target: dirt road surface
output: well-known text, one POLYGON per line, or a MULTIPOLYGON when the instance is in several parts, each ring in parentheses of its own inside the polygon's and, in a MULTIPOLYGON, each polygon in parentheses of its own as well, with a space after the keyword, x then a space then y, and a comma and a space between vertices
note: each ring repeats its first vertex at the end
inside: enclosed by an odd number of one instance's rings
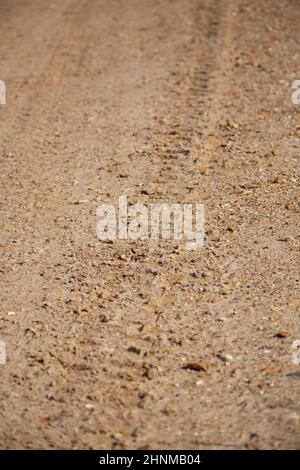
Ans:
POLYGON ((299 78, 300 38, 300 3, 295 0, 51 0, 2 0, 0 4, 0 78, 7 86, 6 105, 0 107, 1 206, 0 305, 0 340, 6 343, 6 363, 0 366, 0 448, 5 449, 198 449, 275 449, 300 447, 300 366, 292 361, 292 343, 300 338, 299 281, 299 164, 300 108, 291 102, 291 83, 299 78), (181 240, 100 242, 96 232, 96 207, 105 202, 115 201, 124 194, 130 202, 148 204, 156 202, 201 203, 205 204, 205 248, 188 252, 181 240))

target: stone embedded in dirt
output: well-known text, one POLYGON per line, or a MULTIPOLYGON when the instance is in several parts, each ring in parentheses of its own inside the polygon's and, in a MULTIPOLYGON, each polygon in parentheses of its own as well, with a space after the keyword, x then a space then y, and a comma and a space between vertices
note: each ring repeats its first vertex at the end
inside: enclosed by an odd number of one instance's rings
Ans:
POLYGON ((222 362, 227 363, 228 363, 233 360, 233 357, 229 354, 218 354, 217 356, 222 362))
POLYGON ((227 319, 225 316, 219 316, 215 319, 220 322, 224 322, 228 320, 227 319))
POLYGON ((279 175, 275 177, 273 181, 273 183, 278 184, 287 184, 287 180, 284 176, 280 175, 279 175))
POLYGON ((207 363, 201 362, 190 362, 192 363, 188 363, 182 366, 183 369, 185 369, 189 370, 206 372, 206 374, 209 370, 209 367, 207 363))
POLYGON ((239 124, 234 121, 227 119, 226 126, 226 127, 231 129, 235 129, 239 128, 239 124))
POLYGON ((77 205, 81 204, 85 204, 90 201, 86 200, 88 199, 84 199, 80 200, 76 200, 72 202, 72 204, 77 205))
POLYGON ((85 403, 85 408, 89 410, 93 410, 94 409, 94 405, 90 404, 91 403, 87 403, 86 405, 85 403))
POLYGON ((123 261, 128 262, 132 261, 130 259, 130 258, 123 254, 120 254, 118 258, 123 261))
POLYGON ((188 347, 189 345, 189 340, 184 338, 179 341, 179 345, 184 348, 188 347))
POLYGON ((141 351, 140 349, 134 346, 130 346, 128 349, 128 352, 131 352, 139 355, 141 351))
POLYGON ((285 209, 290 210, 292 210, 296 208, 296 203, 294 201, 290 201, 285 204, 285 209))
POLYGON ((279 338, 285 338, 291 336, 291 333, 286 331, 281 331, 283 332, 280 332, 274 335, 274 337, 279 338))
POLYGON ((113 318, 109 315, 104 313, 100 313, 102 314, 99 314, 99 319, 102 323, 106 323, 110 321, 113 318))
POLYGON ((275 156, 275 152, 272 150, 267 152, 264 154, 265 159, 266 158, 273 158, 275 156))
POLYGON ((280 237, 276 240, 284 242, 291 241, 292 239, 292 237, 288 236, 283 236, 285 237, 280 237))

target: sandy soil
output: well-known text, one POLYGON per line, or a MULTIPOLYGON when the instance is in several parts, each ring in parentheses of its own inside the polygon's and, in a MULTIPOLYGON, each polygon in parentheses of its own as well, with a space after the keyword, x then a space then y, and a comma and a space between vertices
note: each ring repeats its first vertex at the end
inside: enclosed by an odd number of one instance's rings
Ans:
POLYGON ((300 367, 291 362, 292 342, 300 338, 299 307, 299 168, 300 108, 291 103, 291 83, 299 77, 300 37, 300 3, 295 0, 51 0, 2 0, 0 4, 0 79, 7 83, 7 104, 0 107, 1 182, 0 339, 6 343, 7 363, 0 366, 0 448, 45 449, 127 449, 132 448, 271 449, 300 447, 300 367), (187 252, 183 243, 170 240, 102 243, 96 235, 96 207, 117 197, 124 193, 132 203, 171 202, 205 203, 205 249, 187 252))

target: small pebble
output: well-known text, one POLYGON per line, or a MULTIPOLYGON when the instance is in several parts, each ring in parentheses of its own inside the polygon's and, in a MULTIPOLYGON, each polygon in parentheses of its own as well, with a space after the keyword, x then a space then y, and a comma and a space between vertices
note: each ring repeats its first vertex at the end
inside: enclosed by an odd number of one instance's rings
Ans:
POLYGON ((88 402, 85 406, 86 409, 90 410, 94 409, 94 405, 93 405, 89 403, 88 402))
POLYGON ((233 357, 231 355, 227 354, 219 354, 217 357, 224 362, 227 363, 233 360, 233 357))

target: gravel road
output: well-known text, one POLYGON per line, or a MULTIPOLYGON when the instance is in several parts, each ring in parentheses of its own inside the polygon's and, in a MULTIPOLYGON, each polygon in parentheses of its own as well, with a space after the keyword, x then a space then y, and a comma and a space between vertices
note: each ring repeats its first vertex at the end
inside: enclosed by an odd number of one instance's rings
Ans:
POLYGON ((6 82, 6 104, 0 107, 0 221, 0 339, 6 346, 6 363, 0 366, 0 448, 7 449, 300 449, 300 362, 292 361, 293 343, 300 339, 299 250, 300 241, 299 174, 300 105, 292 104, 292 82, 300 77, 300 3, 293 0, 53 0, 1 0, 0 5, 0 79, 6 82), (205 247, 189 252, 181 240, 118 240, 103 243, 96 234, 96 208, 103 203, 114 201, 124 194, 131 203, 203 203, 205 208, 205 247))

